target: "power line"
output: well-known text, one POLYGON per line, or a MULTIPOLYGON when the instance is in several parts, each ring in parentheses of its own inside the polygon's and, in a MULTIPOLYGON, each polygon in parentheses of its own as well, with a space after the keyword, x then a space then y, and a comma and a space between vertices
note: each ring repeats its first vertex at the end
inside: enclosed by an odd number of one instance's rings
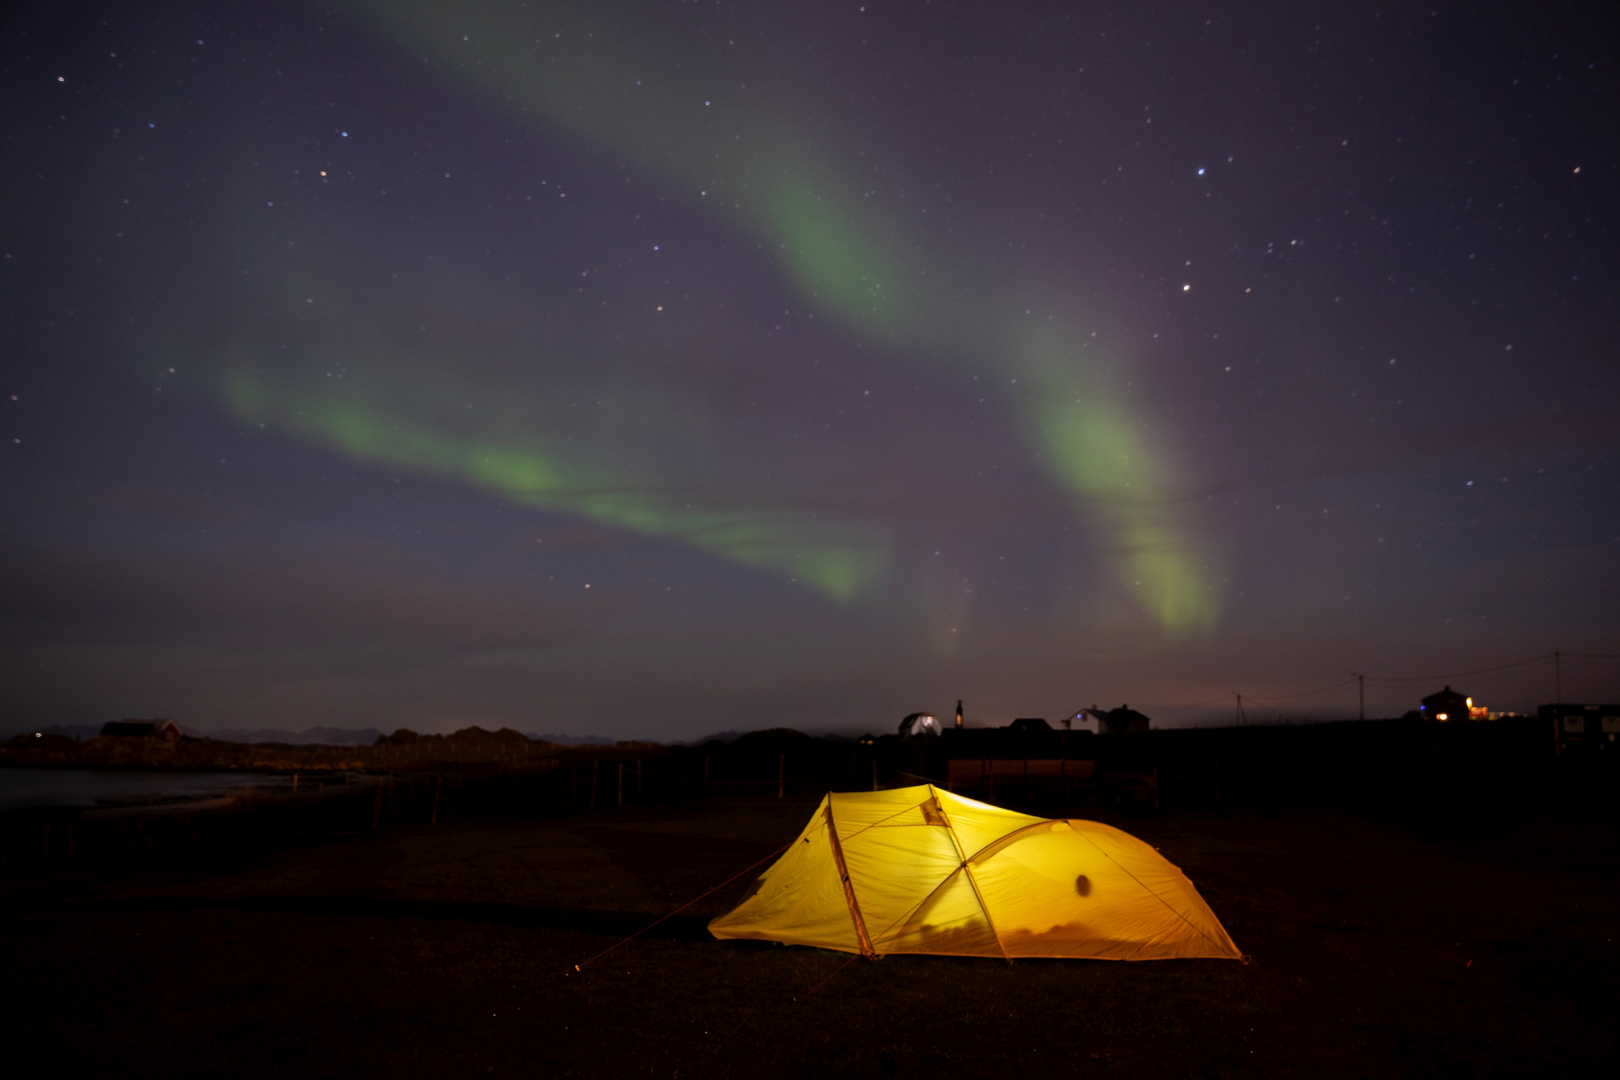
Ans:
POLYGON ((1290 701, 1308 697, 1316 696, 1338 690, 1357 682, 1357 678, 1353 677, 1323 688, 1289 695, 1270 697, 1250 697, 1250 701, 1260 703, 1290 701))
POLYGON ((1554 653, 1547 653, 1528 659, 1490 667, 1456 672, 1422 676, 1383 677, 1379 676, 1366 676, 1371 681, 1386 683, 1427 682, 1486 674, 1520 668, 1554 659, 1554 653))

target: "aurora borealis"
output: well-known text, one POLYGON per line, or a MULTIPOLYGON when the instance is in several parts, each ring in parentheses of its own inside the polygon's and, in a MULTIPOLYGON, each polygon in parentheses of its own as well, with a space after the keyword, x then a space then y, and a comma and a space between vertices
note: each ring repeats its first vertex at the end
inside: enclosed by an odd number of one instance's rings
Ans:
MULTIPOLYGON (((981 718, 1045 715, 1126 699, 1170 723, 1213 716, 1232 695, 1309 715, 1345 715, 1355 696, 1298 696, 1361 671, 1392 678, 1481 668, 1554 650, 1617 653, 1615 190, 1613 18, 1581 6, 1481 17, 1470 7, 1125 5, 353 3, 333 7, 22 5, 6 22, 5 377, 5 715, 13 727, 151 713, 195 726, 490 726, 668 740, 767 725, 856 732, 965 697, 981 718)), ((1500 708, 1533 707, 1550 681, 1532 667, 1471 683, 1500 708)), ((1591 663, 1578 695, 1620 695, 1615 666, 1591 663)), ((1369 704, 1404 712, 1416 684, 1385 682, 1369 704)))

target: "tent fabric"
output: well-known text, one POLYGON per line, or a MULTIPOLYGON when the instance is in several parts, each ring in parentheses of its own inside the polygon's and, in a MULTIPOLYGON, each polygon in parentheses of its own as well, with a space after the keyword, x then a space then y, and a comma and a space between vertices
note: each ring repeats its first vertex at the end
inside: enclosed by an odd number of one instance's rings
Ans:
POLYGON ((716 938, 766 940, 876 956, 907 953, 1006 958, 1055 957, 1131 960, 1207 957, 1240 959, 1242 955, 1190 881, 1151 846, 1122 831, 1094 821, 1047 819, 1010 811, 924 785, 890 791, 828 794, 792 846, 760 878, 739 906, 708 924, 716 938))

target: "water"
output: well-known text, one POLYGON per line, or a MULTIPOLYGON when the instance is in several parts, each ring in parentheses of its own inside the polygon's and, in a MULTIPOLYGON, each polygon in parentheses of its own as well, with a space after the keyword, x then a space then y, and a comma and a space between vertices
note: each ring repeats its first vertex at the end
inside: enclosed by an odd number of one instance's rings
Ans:
POLYGON ((64 769, 0 768, 0 812, 29 807, 79 807, 116 806, 189 801, 219 797, 247 788, 272 791, 292 791, 292 776, 283 774, 231 772, 146 772, 64 769))

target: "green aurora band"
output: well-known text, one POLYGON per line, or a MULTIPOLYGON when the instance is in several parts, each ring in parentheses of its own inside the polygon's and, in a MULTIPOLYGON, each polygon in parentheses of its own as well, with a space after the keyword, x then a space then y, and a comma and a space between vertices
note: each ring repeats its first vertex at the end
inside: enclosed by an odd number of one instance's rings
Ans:
MULTIPOLYGON (((749 95, 693 83, 695 65, 644 46, 636 34, 612 24, 611 8, 535 3, 522 7, 477 0, 448 5, 415 0, 351 0, 344 6, 382 40, 474 83, 525 120, 568 128, 629 158, 724 216, 775 254, 807 306, 869 342, 929 359, 943 377, 958 378, 990 361, 1035 391, 1003 402, 1021 416, 1033 451, 1103 536, 1125 582, 1164 631, 1174 636, 1213 625, 1218 600, 1171 505, 1169 471, 1095 353, 1082 350, 1081 335, 1053 323, 1039 336, 1011 326, 1009 313, 1028 305, 997 301, 998 287, 958 275, 981 260, 938 260, 928 269, 915 264, 920 237, 902 236, 852 179, 835 174, 812 140, 792 136, 801 128, 749 95)), ((373 403, 320 404, 313 396, 292 396, 237 373, 231 380, 231 404, 244 415, 274 415, 308 436, 355 456, 464 480, 522 503, 575 513, 615 527, 677 540, 738 561, 791 574, 844 601, 879 579, 885 560, 875 547, 849 542, 850 531, 822 522, 768 520, 748 511, 689 511, 653 494, 631 493, 520 440, 463 441, 373 403)))
POLYGON ((789 512, 773 514, 756 509, 689 508, 590 471, 515 437, 476 441, 448 437, 348 394, 299 395, 275 390, 239 363, 226 378, 232 409, 244 417, 269 420, 359 460, 402 466, 423 474, 467 482, 517 503, 574 514, 631 532, 670 539, 743 563, 790 575, 839 601, 852 599, 881 576, 885 560, 880 547, 846 529, 789 512))

